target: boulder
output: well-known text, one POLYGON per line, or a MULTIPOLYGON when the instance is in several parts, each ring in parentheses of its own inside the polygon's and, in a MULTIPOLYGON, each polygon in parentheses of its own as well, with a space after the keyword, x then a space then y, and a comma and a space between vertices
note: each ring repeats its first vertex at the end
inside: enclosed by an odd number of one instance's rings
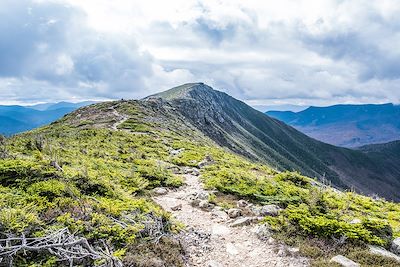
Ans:
POLYGON ((228 219, 228 217, 227 213, 221 210, 219 210, 215 208, 214 208, 211 213, 212 217, 217 219, 221 221, 224 221, 228 219))
POLYGON ((381 247, 374 246, 370 245, 369 248, 369 252, 371 252, 373 254, 382 256, 386 257, 391 258, 399 262, 400 262, 400 257, 393 253, 381 247))
POLYGON ((399 255, 400 255, 400 238, 398 238, 400 237, 396 238, 392 241, 391 246, 391 251, 396 254, 399 255))
POLYGON ((400 257, 393 253, 392 253, 381 247, 369 245, 370 253, 377 255, 381 255, 382 256, 391 258, 399 262, 400 262, 400 257))
POLYGON ((206 200, 201 200, 198 205, 198 207, 204 210, 211 210, 214 206, 214 205, 210 203, 206 200))
POLYGON ((239 208, 243 208, 248 206, 249 204, 247 201, 243 200, 239 200, 237 203, 237 207, 239 208))
POLYGON ((164 195, 168 193, 168 190, 166 188, 158 187, 159 188, 154 188, 153 191, 154 194, 159 195, 164 195))
POLYGON ((227 213, 230 218, 236 218, 240 216, 241 214, 241 210, 236 208, 232 208, 228 210, 227 213))
POLYGON ((195 199, 191 199, 190 202, 191 206, 196 207, 198 207, 201 200, 196 198, 195 199))
POLYGON ((195 196, 197 198, 201 200, 208 200, 209 196, 210 195, 206 192, 202 191, 198 192, 197 192, 195 196))
POLYGON ((259 239, 265 240, 269 239, 272 235, 272 234, 268 225, 266 224, 260 224, 262 225, 258 225, 253 229, 254 233, 256 234, 259 239))
POLYGON ((259 215, 264 216, 278 216, 281 209, 279 206, 275 205, 271 204, 273 205, 268 205, 262 206, 259 210, 259 215))
POLYGON ((357 263, 351 260, 346 257, 341 255, 336 255, 338 256, 334 256, 330 261, 330 262, 334 262, 339 264, 340 265, 344 267, 360 267, 360 264, 357 263))

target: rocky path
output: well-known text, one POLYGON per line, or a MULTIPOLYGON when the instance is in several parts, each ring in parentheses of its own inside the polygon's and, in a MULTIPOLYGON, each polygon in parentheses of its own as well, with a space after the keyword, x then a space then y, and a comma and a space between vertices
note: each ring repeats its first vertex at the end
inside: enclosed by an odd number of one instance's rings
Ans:
POLYGON ((203 189, 198 177, 191 174, 185 174, 186 185, 174 191, 160 192, 162 195, 155 196, 154 200, 166 210, 171 212, 175 218, 186 225, 186 230, 180 235, 188 256, 187 262, 188 266, 204 266, 212 267, 235 266, 257 267, 262 266, 280 266, 284 267, 293 266, 308 266, 307 259, 299 257, 295 248, 286 247, 275 242, 271 237, 267 237, 262 240, 259 237, 264 228, 254 223, 250 224, 246 218, 230 219, 225 211, 223 211, 217 207, 212 208, 207 206, 207 192, 203 189), (203 207, 203 209, 193 205, 194 195, 201 200, 198 206, 203 207), (233 228, 234 224, 240 225, 233 228))
POLYGON ((119 125, 123 123, 127 120, 128 120, 128 117, 126 115, 119 113, 113 106, 112 111, 112 113, 117 117, 117 121, 112 125, 111 124, 111 128, 114 130, 117 130, 119 125))

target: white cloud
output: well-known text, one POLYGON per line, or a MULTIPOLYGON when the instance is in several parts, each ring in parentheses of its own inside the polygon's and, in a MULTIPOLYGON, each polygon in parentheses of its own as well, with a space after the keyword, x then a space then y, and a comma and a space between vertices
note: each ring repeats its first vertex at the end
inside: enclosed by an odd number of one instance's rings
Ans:
MULTIPOLYGON (((48 90, 52 92, 52 97, 57 100, 72 98, 138 98, 185 82, 203 81, 250 103, 265 104, 289 104, 322 105, 338 103, 400 102, 400 52, 396 47, 400 40, 400 3, 395 0, 366 1, 356 0, 345 1, 333 0, 284 0, 280 1, 236 0, 172 0, 168 1, 92 0, 53 0, 27 1, 19 6, 10 0, 0 3, 0 11, 6 9, 13 18, 7 21, 18 34, 10 41, 0 41, 0 59, 4 58, 4 64, 0 64, 0 97, 13 99, 17 101, 30 101, 27 87, 32 83, 36 86, 43 97, 49 98, 48 90), (7 47, 14 47, 18 60, 18 64, 4 54, 7 47), (34 31, 24 35, 24 27, 15 26, 22 23, 34 31), (22 38, 25 44, 12 45, 22 38), (10 78, 14 81, 12 86, 6 85, 10 78)), ((0 35, 9 36, 9 29, 0 25, 0 35)))

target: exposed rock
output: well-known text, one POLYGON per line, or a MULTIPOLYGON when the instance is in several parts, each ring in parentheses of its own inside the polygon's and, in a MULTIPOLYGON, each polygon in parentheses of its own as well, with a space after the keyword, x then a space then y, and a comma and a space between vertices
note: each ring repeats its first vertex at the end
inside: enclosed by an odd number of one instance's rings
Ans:
POLYGON ((400 255, 400 239, 399 237, 395 239, 394 239, 391 244, 391 251, 395 253, 396 254, 400 255))
POLYGON ((237 203, 237 207, 239 208, 243 208, 248 206, 249 204, 247 201, 243 200, 239 200, 237 203))
POLYGON ((340 255, 336 255, 338 256, 334 256, 330 261, 330 262, 334 262, 339 264, 340 265, 344 267, 357 267, 361 266, 357 263, 349 259, 344 256, 340 255))
POLYGON ((191 174, 195 176, 199 176, 200 174, 199 170, 196 168, 185 168, 184 171, 185 174, 191 174))
POLYGON ((232 208, 230 209, 229 209, 227 213, 230 218, 236 218, 240 216, 241 214, 241 210, 236 208, 232 208))
POLYGON ((159 188, 154 188, 153 191, 154 194, 159 195, 164 195, 168 193, 168 190, 166 188, 158 187, 159 188))
POLYGON ((361 224, 362 222, 360 219, 356 218, 355 218, 349 222, 351 223, 349 224, 361 224))
POLYGON ((388 257, 394 259, 399 262, 400 262, 400 257, 393 253, 392 253, 381 247, 374 246, 370 245, 369 248, 371 253, 373 254, 380 255, 386 257, 388 257))
POLYGON ((298 247, 288 247, 287 250, 291 255, 295 255, 299 253, 300 252, 300 248, 298 247))
POLYGON ((258 225, 254 228, 254 232, 257 236, 259 238, 263 240, 265 240, 271 237, 272 234, 270 230, 268 225, 266 224, 260 224, 262 225, 258 225))
POLYGON ((191 199, 190 202, 191 206, 196 207, 198 207, 201 200, 196 198, 197 199, 191 199))
POLYGON ((210 203, 206 200, 201 200, 198 205, 198 207, 204 210, 211 210, 214 206, 214 205, 210 203))
POLYGON ((179 204, 170 208, 172 209, 170 210, 175 211, 182 210, 182 204, 179 204))
POLYGON ((205 159, 200 162, 199 161, 198 167, 201 168, 205 167, 206 166, 211 165, 215 163, 211 156, 207 155, 205 158, 205 159))
POLYGON ((233 227, 237 227, 251 224, 252 220, 252 218, 246 217, 242 218, 240 218, 236 220, 232 223, 231 224, 230 226, 233 227))
POLYGON ((215 218, 220 219, 218 220, 224 221, 228 219, 228 217, 227 213, 221 210, 219 210, 215 208, 214 208, 212 212, 212 216, 215 218))
POLYGON ((198 192, 195 197, 201 200, 208 200, 209 196, 210 195, 206 192, 203 191, 199 192, 198 192))
POLYGON ((181 149, 171 150, 170 153, 171 156, 175 156, 179 154, 185 150, 184 148, 179 148, 181 149))
POLYGON ((259 215, 264 216, 278 216, 280 211, 281 210, 279 206, 275 205, 271 204, 273 205, 266 205, 261 207, 259 211, 259 215))

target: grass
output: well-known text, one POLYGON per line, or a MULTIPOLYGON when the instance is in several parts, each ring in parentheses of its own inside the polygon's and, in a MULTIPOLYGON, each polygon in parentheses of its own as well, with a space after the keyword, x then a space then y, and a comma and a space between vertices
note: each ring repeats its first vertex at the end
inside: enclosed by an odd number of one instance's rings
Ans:
MULTIPOLYGON (((383 266, 394 266, 390 260, 369 255, 364 248, 367 243, 387 247, 392 239, 400 236, 400 205, 359 195, 353 192, 338 192, 296 172, 278 172, 265 165, 259 164, 221 148, 199 133, 183 126, 181 122, 167 124, 157 121, 152 125, 134 102, 121 102, 119 111, 134 117, 118 127, 125 130, 114 131, 98 126, 111 124, 113 118, 100 115, 111 108, 112 103, 99 105, 96 113, 86 108, 81 110, 91 118, 82 118, 82 124, 71 114, 52 125, 7 139, 0 139, 0 237, 25 235, 29 237, 44 235, 52 230, 67 227, 76 234, 85 237, 94 244, 102 240, 108 243, 115 254, 127 263, 145 266, 144 259, 150 258, 179 266, 181 249, 173 240, 164 240, 159 247, 146 242, 143 223, 148 216, 155 216, 162 219, 168 232, 175 232, 180 227, 169 220, 170 216, 148 198, 148 191, 158 186, 179 187, 184 183, 182 177, 171 172, 177 166, 194 167, 208 155, 215 162, 201 170, 202 179, 206 188, 219 190, 216 194, 211 196, 211 201, 227 208, 232 207, 237 199, 243 198, 257 204, 276 204, 285 210, 277 217, 266 217, 264 221, 273 229, 277 238, 287 243, 299 246, 303 255, 313 258, 315 266, 329 266, 327 260, 333 254, 340 253, 366 265, 374 260, 383 266), (115 221, 124 219, 130 215, 136 222, 124 228, 115 221), (96 120, 89 116, 97 116, 105 119, 97 124, 88 123, 96 120), (171 150, 184 148, 178 155, 170 155, 171 150), (337 246, 334 240, 346 240, 345 245, 337 246), (145 130, 146 134, 131 133, 125 129, 136 132, 145 130), (319 250, 319 244, 324 244, 324 250, 319 250), (353 224, 353 219, 359 219, 360 223, 353 224), (54 161, 63 169, 55 168, 54 161)), ((32 255, 26 257, 18 256, 15 263, 25 267, 35 263, 39 258, 49 266, 59 266, 49 254, 32 255)))

